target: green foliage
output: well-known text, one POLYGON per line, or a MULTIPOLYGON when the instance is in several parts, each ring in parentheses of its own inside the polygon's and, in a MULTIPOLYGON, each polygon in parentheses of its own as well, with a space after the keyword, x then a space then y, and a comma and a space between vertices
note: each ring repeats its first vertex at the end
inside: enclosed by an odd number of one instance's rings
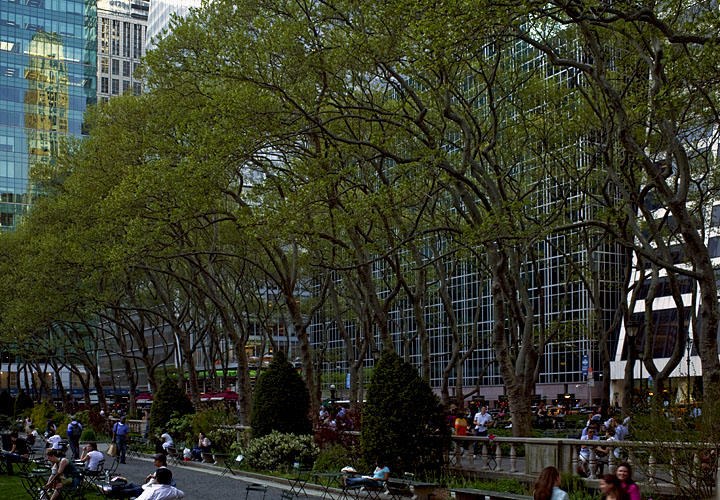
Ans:
POLYGON ((192 430, 196 438, 198 434, 201 431, 207 435, 213 429, 221 425, 233 425, 237 423, 237 416, 231 411, 224 407, 212 407, 203 409, 195 413, 192 418, 192 430))
POLYGON ((344 447, 340 445, 334 445, 327 449, 320 451, 312 469, 317 472, 337 472, 343 467, 349 465, 354 466, 358 470, 365 470, 364 466, 359 468, 355 463, 351 453, 344 447))
POLYGON ((215 428, 205 434, 211 442, 212 450, 221 453, 228 453, 235 441, 236 433, 234 429, 220 428, 215 428))
POLYGON ((176 414, 169 419, 165 429, 173 438, 176 443, 191 443, 195 441, 194 436, 195 434, 193 430, 193 414, 179 415, 176 414))
POLYGON ((194 413, 194 408, 186 393, 180 388, 175 380, 169 378, 164 380, 154 397, 149 428, 151 433, 160 433, 166 430, 171 418, 175 416, 181 416, 194 413))
POLYGON ((47 421, 55 416, 56 410, 53 404, 49 401, 45 400, 35 406, 31 412, 30 417, 34 425, 40 434, 45 431, 47 421))
POLYGON ((560 488, 567 492, 572 498, 573 494, 579 495, 583 495, 585 494, 590 495, 586 487, 584 479, 572 473, 565 472, 561 474, 561 484, 560 488))
POLYGON ((309 415, 310 398, 306 385, 294 367, 287 360, 285 353, 281 351, 276 353, 274 358, 267 369, 261 374, 257 382, 254 394, 254 399, 250 422, 253 437, 258 438, 269 434, 273 431, 303 435, 312 433, 312 425, 309 415))
POLYGON ((14 414, 14 399, 7 390, 3 390, 0 394, 0 415, 13 416, 14 414))
POLYGON ((302 468, 311 468, 319 453, 319 449, 310 435, 285 434, 273 430, 271 433, 258 438, 253 438, 245 449, 243 454, 250 467, 256 470, 264 470, 271 471, 285 469, 292 467, 294 463, 300 463, 302 468))
POLYGON ((438 470, 442 465, 444 451, 448 449, 450 432, 445 422, 444 413, 439 401, 427 383, 419 377, 415 368, 404 361, 394 352, 385 352, 379 361, 373 373, 363 414, 361 437, 362 458, 368 463, 374 463, 379 458, 384 459, 392 473, 409 471, 426 473, 438 470))
POLYGON ((30 410, 34 407, 34 403, 31 397, 24 391, 20 391, 19 396, 15 399, 14 408, 14 415, 16 419, 23 414, 26 410, 30 410))
POLYGON ((81 441, 96 441, 97 437, 96 432, 92 429, 88 429, 84 428, 81 437, 81 441))

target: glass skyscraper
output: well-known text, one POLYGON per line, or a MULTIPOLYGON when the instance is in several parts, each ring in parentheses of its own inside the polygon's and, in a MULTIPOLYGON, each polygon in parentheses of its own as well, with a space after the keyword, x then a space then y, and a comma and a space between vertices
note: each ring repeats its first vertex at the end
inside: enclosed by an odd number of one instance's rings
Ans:
POLYGON ((88 106, 96 102, 97 17, 95 0, 6 0, 0 3, 0 228, 12 229, 31 204, 35 193, 30 178, 34 166, 54 163, 61 139, 66 135, 82 135, 84 113, 88 106))

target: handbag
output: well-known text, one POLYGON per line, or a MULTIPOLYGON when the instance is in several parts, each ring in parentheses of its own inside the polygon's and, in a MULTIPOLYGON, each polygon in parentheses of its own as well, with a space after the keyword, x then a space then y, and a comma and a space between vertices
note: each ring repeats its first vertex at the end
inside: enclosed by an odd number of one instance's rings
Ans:
POLYGON ((108 455, 113 457, 117 455, 118 451, 116 443, 115 444, 114 442, 109 445, 107 452, 108 455))

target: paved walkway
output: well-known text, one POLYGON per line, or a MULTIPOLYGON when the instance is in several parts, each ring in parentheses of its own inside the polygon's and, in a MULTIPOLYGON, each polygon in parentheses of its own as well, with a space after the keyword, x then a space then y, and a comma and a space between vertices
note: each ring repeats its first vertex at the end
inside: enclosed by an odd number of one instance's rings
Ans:
MULTIPOLYGON (((169 465, 178 486, 185 494, 185 498, 189 500, 246 500, 246 486, 251 483, 260 484, 268 486, 265 500, 280 500, 282 491, 289 490, 288 482, 280 479, 276 482, 242 476, 221 475, 223 468, 208 465, 194 464, 179 466, 169 465)), ((142 484, 147 475, 155 471, 152 458, 146 457, 126 459, 127 464, 120 464, 116 473, 136 484, 142 484)), ((250 492, 247 500, 262 500, 262 493, 256 492, 250 492)), ((107 444, 99 444, 100 451, 106 452, 107 444)), ((315 491, 307 491, 311 496, 315 491)), ((112 458, 106 456, 106 460, 112 458)))

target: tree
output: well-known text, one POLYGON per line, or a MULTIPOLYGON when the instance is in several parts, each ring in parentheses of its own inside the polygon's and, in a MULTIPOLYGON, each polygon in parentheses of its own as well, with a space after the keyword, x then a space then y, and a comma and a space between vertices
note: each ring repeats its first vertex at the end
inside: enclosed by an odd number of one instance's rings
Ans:
POLYGON ((5 415, 11 417, 14 415, 14 410, 15 406, 14 399, 7 390, 3 390, 0 394, 0 415, 5 415))
POLYGON ((362 417, 361 446, 363 458, 369 465, 381 457, 392 471, 439 472, 443 462, 443 455, 449 447, 449 431, 440 402, 426 381, 419 376, 416 368, 401 359, 397 353, 387 350, 379 360, 373 372, 362 417))
POLYGON ((31 397, 22 389, 15 400, 14 407, 14 414, 15 418, 19 417, 23 412, 29 409, 33 409, 34 404, 31 397))
POLYGON ((161 385, 154 397, 149 428, 151 433, 164 431, 170 419, 174 416, 182 416, 194 413, 194 408, 186 393, 180 387, 177 382, 171 378, 166 378, 161 385))
POLYGON ((263 371, 256 384, 254 401, 250 421, 253 437, 260 437, 270 434, 273 430, 300 435, 306 435, 312 433, 312 427, 310 415, 310 397, 309 392, 301 376, 288 360, 284 351, 277 351, 267 370, 263 371))

